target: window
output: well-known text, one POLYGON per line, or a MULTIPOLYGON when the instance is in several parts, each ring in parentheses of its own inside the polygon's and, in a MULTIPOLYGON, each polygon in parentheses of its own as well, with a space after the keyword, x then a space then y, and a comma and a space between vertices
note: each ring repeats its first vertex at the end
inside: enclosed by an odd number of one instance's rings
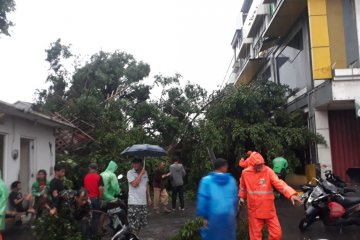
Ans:
POLYGON ((346 45, 345 43, 346 50, 347 66, 352 68, 353 67, 359 67, 359 50, 357 31, 356 14, 355 1, 353 0, 345 0, 347 1, 343 1, 343 5, 344 29, 345 37, 346 45))
POLYGON ((291 63, 292 63, 303 49, 303 44, 302 31, 299 31, 294 37, 287 45, 281 53, 280 55, 286 63, 287 60, 288 61, 291 63))
POLYGON ((257 80, 262 80, 271 81, 271 72, 270 67, 267 67, 265 71, 262 73, 258 75, 257 80))
POLYGON ((286 45, 279 54, 276 58, 276 64, 278 72, 279 82, 288 86, 293 89, 302 89, 306 87, 308 82, 311 81, 311 72, 309 56, 304 50, 303 31, 301 28, 294 36, 286 45))

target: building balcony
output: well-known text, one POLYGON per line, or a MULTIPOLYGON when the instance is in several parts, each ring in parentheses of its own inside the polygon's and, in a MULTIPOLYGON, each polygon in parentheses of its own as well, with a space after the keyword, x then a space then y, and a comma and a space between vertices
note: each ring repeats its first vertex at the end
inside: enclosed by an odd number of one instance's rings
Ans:
POLYGON ((253 42, 253 38, 245 38, 247 39, 242 39, 239 49, 239 52, 237 58, 243 59, 250 55, 251 46, 253 42))
POLYGON ((232 40, 231 43, 232 48, 235 49, 239 46, 240 46, 240 45, 242 41, 242 30, 238 29, 239 30, 236 30, 232 40))
POLYGON ((269 38, 276 38, 285 36, 290 30, 294 25, 299 18, 307 8, 307 0, 282 0, 274 1, 264 0, 261 2, 276 2, 276 5, 270 21, 262 37, 269 38))
POLYGON ((251 82, 264 65, 266 64, 267 60, 266 58, 245 58, 247 59, 242 59, 238 60, 240 65, 239 71, 236 78, 235 84, 245 84, 251 82))
POLYGON ((244 38, 252 38, 256 36, 261 25, 264 22, 266 14, 270 14, 268 5, 263 5, 261 0, 254 0, 248 13, 243 27, 243 34, 244 38))
POLYGON ((235 52, 235 59, 242 58, 246 58, 250 53, 251 44, 253 43, 253 39, 251 38, 245 38, 245 40, 242 36, 242 30, 236 30, 232 40, 231 45, 235 52))
POLYGON ((254 37, 254 42, 253 46, 254 50, 254 56, 259 57, 265 56, 267 55, 267 51, 263 51, 269 48, 269 43, 268 39, 264 39, 262 36, 267 27, 267 23, 265 20, 260 26, 258 29, 258 32, 255 38, 254 37))

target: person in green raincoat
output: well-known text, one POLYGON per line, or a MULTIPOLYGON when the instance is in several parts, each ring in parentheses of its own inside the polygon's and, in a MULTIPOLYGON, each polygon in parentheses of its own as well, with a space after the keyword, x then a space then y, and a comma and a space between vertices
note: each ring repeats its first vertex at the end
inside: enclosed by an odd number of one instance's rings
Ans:
POLYGON ((0 240, 2 240, 2 232, 5 228, 5 215, 7 200, 8 194, 8 190, 5 183, 4 182, 1 177, 1 171, 0 174, 0 240))
POLYGON ((110 201, 116 198, 114 197, 120 193, 120 189, 117 176, 116 177, 115 171, 117 170, 118 166, 114 161, 110 161, 105 171, 100 174, 103 180, 104 186, 104 192, 103 199, 106 201, 110 201))

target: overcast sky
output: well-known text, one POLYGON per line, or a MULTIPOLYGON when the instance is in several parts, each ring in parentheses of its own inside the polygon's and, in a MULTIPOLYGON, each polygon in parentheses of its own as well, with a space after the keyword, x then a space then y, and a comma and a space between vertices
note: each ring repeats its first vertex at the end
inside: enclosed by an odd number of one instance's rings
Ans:
POLYGON ((222 82, 233 53, 230 45, 236 26, 236 19, 243 0, 104 0, 100 1, 84 0, 16 0, 16 12, 10 16, 16 26, 12 28, 12 37, 0 37, 0 99, 11 103, 18 100, 33 101, 35 89, 45 88, 45 81, 47 74, 48 66, 45 61, 45 50, 56 38, 61 38, 63 43, 72 44, 72 52, 87 57, 100 50, 113 51, 117 49, 133 54, 136 59, 149 63, 151 67, 151 76, 160 73, 164 75, 171 75, 177 72, 184 76, 184 80, 196 82, 210 90, 216 89, 222 82))

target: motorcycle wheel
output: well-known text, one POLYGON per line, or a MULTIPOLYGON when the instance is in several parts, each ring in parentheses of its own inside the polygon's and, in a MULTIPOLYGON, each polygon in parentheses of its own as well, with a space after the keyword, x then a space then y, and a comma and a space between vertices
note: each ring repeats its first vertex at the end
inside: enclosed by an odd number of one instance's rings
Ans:
POLYGON ((307 228, 312 224, 308 222, 307 222, 305 218, 304 218, 300 221, 299 226, 299 228, 301 232, 303 232, 307 230, 307 228))

